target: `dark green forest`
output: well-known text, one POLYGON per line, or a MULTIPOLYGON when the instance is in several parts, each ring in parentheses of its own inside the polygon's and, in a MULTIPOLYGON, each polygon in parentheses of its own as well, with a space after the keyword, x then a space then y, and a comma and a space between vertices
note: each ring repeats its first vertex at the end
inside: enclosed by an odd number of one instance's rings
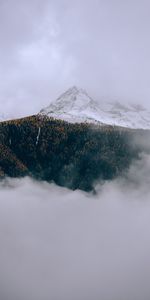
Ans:
POLYGON ((133 160, 138 158, 141 151, 147 151, 146 147, 143 142, 137 143, 150 137, 149 131, 139 130, 132 130, 119 127, 91 125, 86 123, 76 124, 71 124, 64 121, 38 116, 29 117, 0 123, 0 178, 2 179, 6 176, 15 177, 30 176, 38 180, 44 180, 50 182, 54 182, 59 185, 67 187, 74 190, 79 189, 87 191, 91 191, 98 180, 109 180, 119 176, 127 170, 133 160))

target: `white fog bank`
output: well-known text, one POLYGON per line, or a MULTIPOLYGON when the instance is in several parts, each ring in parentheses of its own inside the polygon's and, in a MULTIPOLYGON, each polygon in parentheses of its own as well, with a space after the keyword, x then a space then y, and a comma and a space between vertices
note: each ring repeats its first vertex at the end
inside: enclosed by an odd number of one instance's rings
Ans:
POLYGON ((143 156, 140 162, 135 164, 131 168, 125 179, 97 185, 97 195, 87 194, 80 191, 71 191, 51 184, 35 182, 28 178, 20 180, 8 179, 0 185, 0 300, 7 300, 100 300, 150 300, 150 286, 149 281, 150 273, 150 193, 148 176, 150 168, 149 157, 143 156))

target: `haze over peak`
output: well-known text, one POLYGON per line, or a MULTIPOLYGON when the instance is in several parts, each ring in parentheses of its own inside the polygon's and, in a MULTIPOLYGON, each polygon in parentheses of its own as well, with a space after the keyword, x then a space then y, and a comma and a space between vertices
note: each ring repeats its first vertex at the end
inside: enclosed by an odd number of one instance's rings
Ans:
POLYGON ((117 101, 115 102, 104 102, 103 100, 99 102, 95 101, 84 89, 74 86, 70 88, 48 106, 40 111, 40 114, 55 118, 64 120, 73 123, 87 122, 92 123, 105 124, 117 126, 121 126, 131 128, 137 128, 150 129, 150 112, 140 105, 126 104, 122 104, 117 101))

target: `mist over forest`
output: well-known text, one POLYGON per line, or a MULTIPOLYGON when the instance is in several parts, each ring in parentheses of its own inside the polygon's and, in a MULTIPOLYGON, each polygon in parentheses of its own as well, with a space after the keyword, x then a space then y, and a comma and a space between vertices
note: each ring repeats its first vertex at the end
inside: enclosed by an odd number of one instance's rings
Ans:
POLYGON ((150 270, 149 254, 150 250, 150 193, 149 188, 150 180, 148 176, 150 169, 150 155, 141 155, 141 159, 134 162, 124 177, 101 184, 97 183, 95 187, 96 194, 78 191, 74 191, 44 182, 40 183, 27 177, 23 179, 13 179, 7 178, 0 183, 0 242, 1 246, 0 257, 0 299, 7 300, 40 300, 57 299, 66 300, 73 299, 114 300, 118 299, 127 300, 149 300, 150 290, 149 282, 150 270))

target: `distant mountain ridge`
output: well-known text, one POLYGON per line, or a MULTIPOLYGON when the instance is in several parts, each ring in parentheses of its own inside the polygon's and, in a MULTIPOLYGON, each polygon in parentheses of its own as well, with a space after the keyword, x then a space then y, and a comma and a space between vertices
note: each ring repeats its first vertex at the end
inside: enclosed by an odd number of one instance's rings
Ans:
POLYGON ((85 90, 75 86, 69 89, 47 107, 40 111, 40 115, 44 115, 50 117, 67 121, 71 123, 80 123, 84 122, 91 123, 97 123, 101 125, 105 125, 120 126, 129 128, 142 129, 150 129, 150 112, 143 107, 139 105, 135 105, 127 104, 125 105, 118 102, 97 102, 91 98, 85 90))

